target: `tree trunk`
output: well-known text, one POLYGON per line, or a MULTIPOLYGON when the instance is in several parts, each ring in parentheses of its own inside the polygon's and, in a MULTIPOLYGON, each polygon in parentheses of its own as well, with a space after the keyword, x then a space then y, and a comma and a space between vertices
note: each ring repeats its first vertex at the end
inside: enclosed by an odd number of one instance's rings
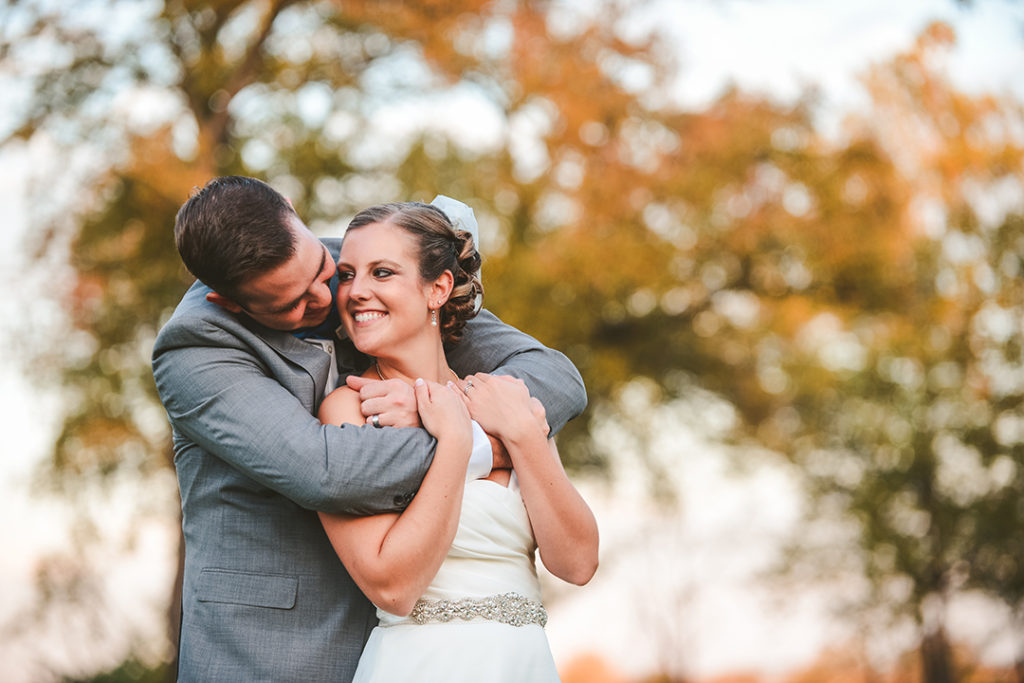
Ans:
POLYGON ((177 567, 167 614, 167 631, 171 647, 171 658, 167 672, 167 683, 174 683, 177 679, 178 662, 182 608, 183 576, 184 572, 185 544, 179 515, 179 529, 177 567))
POLYGON ((924 636, 920 648, 922 667, 922 683, 955 683, 956 679, 953 669, 951 651, 944 629, 941 627, 924 636))

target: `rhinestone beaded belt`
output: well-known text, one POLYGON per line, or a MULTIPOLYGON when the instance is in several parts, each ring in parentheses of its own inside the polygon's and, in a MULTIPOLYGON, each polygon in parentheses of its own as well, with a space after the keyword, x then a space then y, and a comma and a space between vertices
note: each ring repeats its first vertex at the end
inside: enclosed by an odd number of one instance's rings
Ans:
POLYGON ((480 618, 515 626, 538 624, 543 627, 548 619, 547 612, 541 603, 530 600, 517 593, 507 593, 478 599, 466 598, 455 600, 428 600, 422 599, 417 602, 409 616, 417 625, 436 622, 445 623, 455 619, 469 620, 480 618))

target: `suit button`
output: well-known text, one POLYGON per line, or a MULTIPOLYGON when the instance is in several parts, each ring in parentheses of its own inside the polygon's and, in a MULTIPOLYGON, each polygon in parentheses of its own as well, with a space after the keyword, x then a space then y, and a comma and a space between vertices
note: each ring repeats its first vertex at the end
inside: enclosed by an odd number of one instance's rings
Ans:
POLYGON ((395 495, 393 501, 396 506, 405 506, 409 504, 414 497, 414 493, 409 493, 399 494, 395 495))

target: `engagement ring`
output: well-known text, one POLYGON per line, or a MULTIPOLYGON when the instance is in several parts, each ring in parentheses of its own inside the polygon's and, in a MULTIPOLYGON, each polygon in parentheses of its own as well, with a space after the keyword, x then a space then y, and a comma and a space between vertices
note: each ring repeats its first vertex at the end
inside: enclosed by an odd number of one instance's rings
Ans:
POLYGON ((473 384, 472 379, 468 379, 467 378, 465 387, 463 389, 464 393, 468 395, 469 393, 469 389, 473 388, 473 384))

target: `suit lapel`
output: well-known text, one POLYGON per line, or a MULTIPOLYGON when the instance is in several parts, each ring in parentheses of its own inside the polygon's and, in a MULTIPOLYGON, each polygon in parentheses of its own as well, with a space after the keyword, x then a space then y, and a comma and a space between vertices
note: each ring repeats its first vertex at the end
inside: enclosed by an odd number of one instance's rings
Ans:
POLYGON ((305 370, 314 385, 313 404, 310 408, 312 413, 325 397, 327 379, 332 358, 321 349, 297 338, 289 332, 274 330, 262 326, 245 316, 239 316, 240 321, 255 335, 264 340, 265 343, 286 359, 305 370))

